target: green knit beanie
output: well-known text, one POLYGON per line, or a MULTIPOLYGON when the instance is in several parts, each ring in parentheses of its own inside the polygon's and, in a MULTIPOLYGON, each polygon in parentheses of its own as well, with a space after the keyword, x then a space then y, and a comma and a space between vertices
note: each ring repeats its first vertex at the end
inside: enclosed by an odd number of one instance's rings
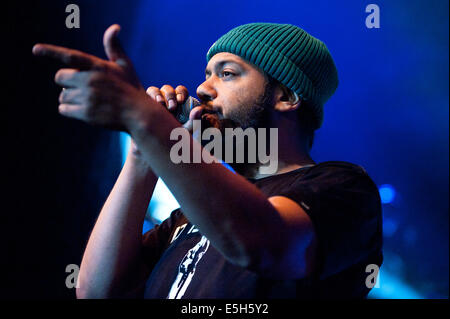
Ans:
POLYGON ((319 128, 323 121, 323 106, 335 91, 338 85, 337 69, 326 45, 297 26, 286 24, 264 23, 251 23, 236 27, 218 39, 207 52, 207 62, 218 52, 228 52, 237 55, 258 67, 300 96, 313 111, 316 120, 315 127, 319 128))

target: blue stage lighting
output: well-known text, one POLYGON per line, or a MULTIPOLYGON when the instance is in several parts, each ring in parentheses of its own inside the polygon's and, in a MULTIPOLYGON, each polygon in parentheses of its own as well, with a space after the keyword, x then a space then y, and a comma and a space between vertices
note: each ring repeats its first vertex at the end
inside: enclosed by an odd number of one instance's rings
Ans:
POLYGON ((379 191, 382 203, 385 204, 391 203, 394 199, 396 194, 396 192, 392 185, 386 184, 383 185, 379 187, 379 191))

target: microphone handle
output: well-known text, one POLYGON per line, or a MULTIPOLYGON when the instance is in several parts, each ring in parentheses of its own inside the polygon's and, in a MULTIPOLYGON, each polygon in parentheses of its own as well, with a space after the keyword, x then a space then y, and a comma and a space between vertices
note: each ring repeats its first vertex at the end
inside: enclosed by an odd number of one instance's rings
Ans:
POLYGON ((190 96, 186 99, 186 100, 182 105, 177 107, 177 110, 175 114, 175 118, 182 124, 186 123, 189 119, 189 115, 191 110, 195 107, 200 105, 201 103, 196 99, 190 96))

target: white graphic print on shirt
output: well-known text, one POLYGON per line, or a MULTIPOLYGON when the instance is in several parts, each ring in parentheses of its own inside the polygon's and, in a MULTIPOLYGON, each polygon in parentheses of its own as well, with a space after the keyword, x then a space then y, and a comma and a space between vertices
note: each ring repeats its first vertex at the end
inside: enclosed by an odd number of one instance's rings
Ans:
MULTIPOLYGON (((205 236, 202 236, 199 242, 192 248, 188 251, 180 263, 177 276, 171 287, 167 299, 181 299, 183 296, 193 277, 198 263, 206 252, 208 250, 210 242, 205 236)), ((198 229, 194 226, 192 226, 187 234, 198 232, 198 229)), ((177 232, 171 242, 175 240, 184 229, 185 225, 181 225, 184 228, 177 232)))

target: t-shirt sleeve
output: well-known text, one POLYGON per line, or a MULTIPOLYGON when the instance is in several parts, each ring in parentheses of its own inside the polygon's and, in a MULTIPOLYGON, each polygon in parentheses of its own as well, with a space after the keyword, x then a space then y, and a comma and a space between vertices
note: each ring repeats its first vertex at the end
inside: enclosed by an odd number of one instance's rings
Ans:
POLYGON ((145 263, 152 269, 170 243, 170 239, 179 223, 182 216, 180 209, 179 208, 171 212, 170 216, 160 224, 155 225, 154 227, 142 235, 142 251, 144 258, 145 263))
POLYGON ((299 203, 312 220, 318 241, 317 265, 315 275, 320 279, 324 279, 368 260, 373 260, 373 256, 380 255, 382 242, 381 229, 381 203, 377 187, 362 167, 356 166, 352 167, 343 167, 337 166, 312 168, 304 177, 295 180, 290 187, 284 190, 281 195, 285 196, 299 203))

